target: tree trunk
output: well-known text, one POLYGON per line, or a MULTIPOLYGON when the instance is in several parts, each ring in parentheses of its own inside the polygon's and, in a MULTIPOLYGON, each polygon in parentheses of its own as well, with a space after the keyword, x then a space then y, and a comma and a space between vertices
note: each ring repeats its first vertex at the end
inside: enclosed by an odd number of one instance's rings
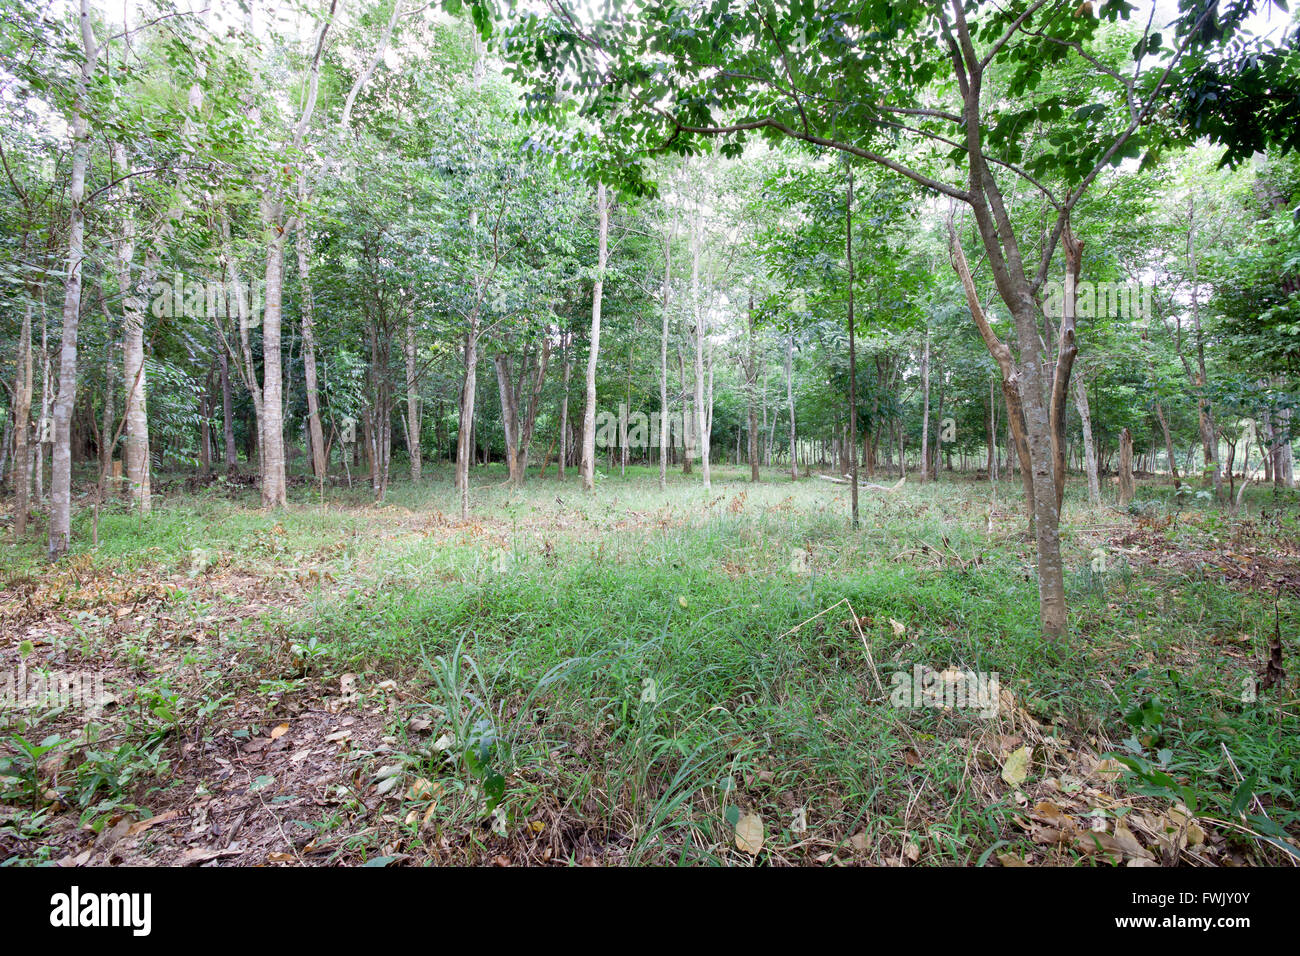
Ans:
MULTIPOLYGON (((1012 308, 1021 351, 1020 364, 1014 364, 1009 349, 993 332, 984 314, 951 218, 948 225, 953 258, 979 331, 1001 371, 1009 421, 1019 456, 1037 549, 1041 628, 1049 640, 1063 640, 1068 633, 1064 588, 1064 571, 1059 538, 1059 497, 1063 484, 1063 467, 1058 452, 1064 452, 1058 437, 1063 415, 1062 387, 1067 387, 1073 360, 1073 323, 1062 322, 1052 391, 1045 391, 1039 359, 1039 335, 1028 288, 1023 278, 1000 274, 999 279, 1007 286, 1001 297, 1012 308)), ((987 209, 975 208, 986 249, 997 248, 996 228, 987 217, 987 209)), ((971 180, 979 180, 981 163, 975 162, 971 180)))
POLYGON ((989 392, 987 437, 988 443, 986 459, 986 474, 990 483, 997 483, 997 448, 996 385, 991 378, 989 392))
POLYGON ((535 368, 528 405, 524 413, 520 435, 520 470, 521 482, 526 476, 526 469, 529 462, 531 443, 537 419, 540 413, 542 393, 551 353, 550 329, 546 328, 543 333, 539 359, 535 368))
POLYGON ((15 446, 13 470, 16 495, 15 508, 15 536, 20 539, 25 535, 30 503, 31 479, 31 412, 33 381, 32 316, 36 287, 29 285, 25 302, 18 346, 18 371, 14 420, 15 424, 15 446))
POLYGON ((115 399, 114 360, 112 342, 106 349, 104 370, 105 380, 105 388, 102 413, 102 422, 97 442, 98 446, 98 476, 96 502, 101 504, 105 499, 105 487, 110 471, 116 436, 115 431, 115 399))
POLYGON ((923 402, 923 415, 921 439, 921 469, 919 479, 921 483, 925 483, 929 476, 929 431, 930 391, 929 364, 930 352, 929 331, 927 327, 921 362, 921 371, 923 402))
POLYGON ((692 474, 695 451, 695 443, 694 434, 696 430, 696 421, 694 409, 693 393, 687 387, 685 360, 680 344, 678 348, 679 370, 679 381, 683 398, 682 428, 684 444, 684 449, 682 459, 682 475, 692 474))
POLYGON ((597 273, 593 288, 593 295, 590 342, 586 374, 586 389, 583 428, 583 447, 581 465, 581 477, 583 490, 594 493, 596 392, 596 375, 598 363, 604 271, 606 267, 608 232, 608 211, 605 183, 598 183, 596 200, 599 224, 597 273))
POLYGON ((1179 489, 1181 485, 1171 433, 1162 405, 1158 400, 1154 402, 1154 410, 1161 428, 1175 490, 1179 489))
POLYGON ((1101 496, 1097 454, 1092 431, 1089 402, 1083 377, 1081 374, 1075 381, 1075 398, 1076 408, 1080 416, 1084 450, 1085 469, 1087 477, 1090 506, 1095 508, 1101 506, 1101 496))
POLYGON ((675 233, 675 227, 674 232, 664 238, 664 273, 661 296, 660 377, 659 477, 660 492, 666 491, 667 479, 667 459, 669 439, 670 419, 668 392, 668 349, 670 316, 669 307, 671 290, 672 244, 675 233))
MULTIPOLYGON (((287 493, 283 428, 281 331, 282 327, 282 288, 285 236, 282 232, 269 240, 265 272, 265 305, 262 322, 263 348, 261 504, 268 510, 287 506, 287 493)), ((272 219, 272 229, 278 228, 272 219)))
MULTIPOLYGON (((149 294, 157 274, 157 253, 150 249, 146 256, 148 261, 139 288, 132 282, 131 273, 135 244, 135 220, 129 206, 122 222, 122 235, 116 244, 116 262, 118 283, 123 299, 123 374, 125 391, 125 407, 124 470, 132 506, 142 514, 151 511, 151 475, 147 407, 147 378, 144 366, 144 336, 145 302, 139 293, 149 294)), ((128 168, 126 148, 116 143, 113 150, 116 163, 124 170, 128 168)))
POLYGON ((563 387, 561 401, 559 441, 558 478, 563 479, 570 449, 568 444, 569 434, 569 390, 572 368, 572 357, 571 353, 572 339, 572 332, 562 333, 563 361, 563 387))
POLYGON ((1196 226, 1194 196, 1188 195, 1188 228, 1186 252, 1190 276, 1190 292, 1191 310, 1197 358, 1197 369, 1193 372, 1182 349, 1181 325, 1178 321, 1176 312, 1177 348, 1198 400, 1198 426, 1203 446, 1206 468, 1213 487, 1216 501, 1223 501, 1222 476, 1219 462, 1217 433, 1211 405, 1207 393, 1207 379, 1204 355, 1204 336, 1200 320, 1198 259, 1195 248, 1196 226))
POLYGON ((211 424, 213 408, 212 367, 209 367, 200 401, 200 442, 199 446, 200 468, 200 474, 205 477, 211 473, 211 424))
POLYGON ((711 489, 709 416, 705 396, 705 368, 704 355, 706 338, 703 318, 700 307, 699 268, 701 222, 697 212, 692 233, 692 310, 694 325, 695 347, 695 401, 696 437, 698 441, 704 488, 706 492, 711 489))
POLYGON ((89 156, 88 90, 100 51, 93 32, 89 0, 80 0, 79 18, 83 57, 74 92, 72 134, 73 150, 68 199, 70 206, 59 371, 59 385, 53 408, 54 445, 52 459, 51 506, 48 553, 52 561, 67 553, 70 543, 71 503, 71 427, 77 387, 77 351, 85 235, 85 213, 83 207, 89 156))
POLYGON ((1121 431, 1119 457, 1119 507, 1124 510, 1128 507, 1134 496, 1133 456, 1132 435, 1127 427, 1121 431))
MULTIPOLYGON (((318 382, 314 328, 314 295, 310 277, 311 239, 306 224, 301 223, 296 234, 296 249, 300 287, 300 322, 308 420, 308 430, 313 473, 318 482, 324 479, 327 467, 323 429, 319 407, 318 382)), ((300 181, 299 194, 305 199, 306 190, 305 175, 300 181)), ((413 463, 413 478, 419 466, 413 463)))
POLYGON ((517 487, 523 483, 520 468, 519 433, 520 428, 516 394, 512 380, 511 357, 507 354, 496 354, 492 360, 496 374, 502 414, 509 482, 517 487))
POLYGON ((758 482, 760 477, 759 466, 757 388, 757 365, 758 361, 756 345, 754 301, 752 291, 749 297, 748 324, 748 348, 749 352, 747 372, 749 432, 748 439, 748 453, 751 475, 751 482, 758 482))
POLYGON ((422 476, 422 457, 421 434, 422 422, 415 334, 415 324, 413 318, 407 318, 404 343, 405 373, 406 435, 411 481, 419 481, 422 476))
POLYGON ((853 182, 852 166, 848 170, 848 178, 846 195, 845 242, 848 279, 847 315, 849 358, 848 434, 846 449, 850 462, 851 507, 851 527, 856 531, 859 527, 859 491, 858 486, 856 356, 854 301, 855 273, 852 238, 853 182))
POLYGON ((235 444, 232 395, 229 372, 229 354, 223 346, 219 351, 219 365, 220 385, 222 396, 223 430, 223 456, 226 469, 229 474, 236 474, 238 466, 237 451, 235 444))
POLYGON ((464 355, 465 367, 460 398, 456 461, 456 486, 460 494, 462 521, 468 521, 470 512, 469 493, 469 477, 471 461, 476 452, 473 440, 475 401, 477 386, 478 346, 479 330, 478 315, 476 310, 471 317, 471 324, 466 336, 464 355))
POLYGON ((798 481, 797 434, 795 406, 792 383, 794 340, 793 322, 791 322, 788 335, 785 368, 787 383, 787 401, 789 421, 789 441, 790 469, 792 481, 798 481))

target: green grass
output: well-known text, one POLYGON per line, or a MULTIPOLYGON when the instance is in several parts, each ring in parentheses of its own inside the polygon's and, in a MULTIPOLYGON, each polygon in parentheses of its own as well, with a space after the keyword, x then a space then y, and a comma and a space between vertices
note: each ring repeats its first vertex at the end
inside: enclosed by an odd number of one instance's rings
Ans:
MULTIPOLYGON (((1071 486, 1064 531, 1073 637, 1067 647, 1045 647, 1038 636, 1036 589, 1015 486, 1002 482, 993 506, 988 485, 949 480, 892 494, 862 493, 862 530, 847 528, 847 493, 840 485, 768 475, 755 487, 736 469, 716 468, 712 493, 678 474, 659 492, 656 469, 631 468, 627 477, 601 476, 594 498, 552 477, 510 490, 495 469, 475 474, 474 523, 463 527, 445 470, 418 484, 397 482, 383 505, 372 505, 365 488, 327 489, 324 500, 299 488, 285 514, 264 515, 244 499, 212 495, 171 499, 146 518, 118 512, 100 516, 98 548, 87 547, 83 515, 77 547, 99 568, 186 570, 198 548, 227 568, 287 576, 308 565, 327 574, 304 587, 298 604, 269 613, 263 626, 325 649, 328 670, 397 680, 452 746, 433 750, 396 724, 412 774, 439 781, 458 796, 435 811, 440 833, 459 832, 473 859, 489 852, 480 820, 497 795, 511 830, 539 818, 567 828, 566 847, 601 847, 621 862, 689 863, 746 860, 729 845, 734 808, 763 815, 769 848, 759 860, 795 863, 856 856, 849 838, 865 832, 872 861, 903 860, 912 846, 923 863, 974 865, 996 844, 1029 853, 1012 790, 972 778, 972 754, 991 723, 972 712, 890 706, 890 675, 918 664, 993 672, 1064 750, 1123 748, 1168 771, 1179 788, 1171 797, 1225 817, 1239 792, 1236 771, 1250 777, 1267 818, 1294 835, 1300 758, 1294 702, 1241 702, 1242 679, 1252 676, 1273 626, 1273 600, 1208 574, 1174 576, 1113 554, 1105 572, 1092 569, 1090 553, 1109 528, 1130 527, 1128 515, 1087 511, 1071 486), (1135 730, 1124 717, 1151 701, 1159 719, 1135 730), (864 619, 865 641, 846 626, 849 605, 864 619), (808 830, 795 832, 798 809, 808 830)), ((1198 515, 1166 533, 1207 538, 1232 529, 1234 518, 1171 502, 1161 489, 1142 489, 1153 510, 1198 515)), ((40 574, 39 549, 8 547, 10 573, 40 574)), ((1294 503, 1277 504, 1277 534, 1295 533, 1294 503)), ((1297 602, 1284 596, 1278 605, 1284 634, 1294 631, 1297 602)))

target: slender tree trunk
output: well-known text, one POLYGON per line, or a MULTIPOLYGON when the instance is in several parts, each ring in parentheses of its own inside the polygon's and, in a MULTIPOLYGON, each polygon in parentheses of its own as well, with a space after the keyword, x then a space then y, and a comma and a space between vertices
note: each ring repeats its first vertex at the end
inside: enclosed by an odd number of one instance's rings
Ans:
MULTIPOLYGON (((138 288, 132 281, 131 272, 134 255, 136 229, 134 216, 129 206, 123 217, 120 239, 116 242, 116 263, 119 287, 123 296, 123 371, 125 394, 124 470, 132 506, 142 514, 151 511, 151 470, 147 407, 147 377, 144 366, 144 337, 145 303, 139 292, 148 293, 156 280, 158 256, 151 248, 148 252, 146 269, 138 288)), ((127 152, 123 144, 115 144, 113 151, 116 163, 123 170, 128 169, 127 152)))
MULTIPOLYGON (((1008 347, 993 334, 978 298, 953 222, 949 220, 950 248, 974 318, 984 341, 1001 369, 1009 421, 1020 458, 1027 502, 1032 504, 1032 529, 1037 545, 1041 627, 1045 636, 1053 640, 1064 639, 1068 633, 1064 587, 1064 567, 1060 551, 1059 522, 1060 494, 1063 489, 1063 470, 1058 455, 1064 452, 1058 435, 1063 419, 1063 388, 1067 388, 1074 357, 1073 323, 1062 321, 1056 366, 1051 390, 1046 389, 1039 361, 1039 334, 1032 310, 1032 298, 1023 284, 1003 275, 1002 280, 1023 294, 1014 294, 1010 288, 1002 297, 1020 311, 1013 312, 1021 350, 1020 363, 1014 363, 1008 347)), ((996 231, 991 221, 981 222, 981 233, 996 231)), ((984 236, 986 248, 991 248, 997 239, 984 236)))
POLYGON ((282 233, 269 241, 265 273, 265 306, 263 314, 262 459, 261 501, 264 508, 275 509, 287 506, 287 493, 283 428, 281 331, 282 327, 282 284, 285 237, 282 233))
POLYGON ((1197 367, 1194 374, 1182 351, 1181 334, 1178 335, 1178 350, 1198 398, 1198 426, 1203 446, 1206 466, 1214 491, 1216 501, 1223 501, 1222 474, 1219 461, 1217 432, 1212 409, 1207 393, 1207 379, 1204 355, 1204 339, 1200 318, 1198 258, 1195 245, 1196 231, 1195 198, 1188 195, 1188 215, 1187 258, 1190 275, 1190 293, 1191 311, 1197 359, 1197 367))
POLYGON ((414 320, 407 318, 404 353, 406 364, 406 404, 407 444, 411 478, 414 482, 422 478, 421 413, 421 404, 417 368, 417 355, 414 320))
MULTIPOLYGON (((287 491, 283 426, 284 416, 284 388, 281 341, 282 329, 282 302, 285 246, 290 230, 302 224, 286 214, 284 192, 276 183, 278 170, 267 174, 260 210, 266 237, 265 296, 262 327, 263 337, 263 376, 261 390, 261 499, 264 508, 280 508, 287 505, 287 491)), ((306 96, 293 137, 293 147, 302 150, 317 99, 321 59, 327 33, 331 25, 337 3, 332 0, 326 16, 321 20, 314 45, 314 52, 308 71, 306 96)))
POLYGON ((989 483, 997 483, 997 446, 996 385, 991 378, 989 393, 988 429, 987 433, 988 439, 988 444, 986 460, 986 470, 989 483))
POLYGON ((105 378, 105 389, 102 413, 102 422, 98 439, 98 461, 97 504, 105 501, 105 487, 111 466, 116 437, 115 430, 115 401, 116 391, 115 384, 113 348, 111 341, 106 349, 104 370, 105 378))
POLYGON ((848 179, 846 196, 845 241, 848 282, 847 317, 849 352, 848 436, 847 450, 850 462, 851 506, 851 525, 854 530, 859 529, 859 503, 857 437, 856 343, 855 335, 854 295, 855 289, 855 269, 852 239, 853 186, 852 166, 848 171, 848 179))
POLYGON ((1076 408, 1080 416, 1090 506, 1095 507, 1101 506, 1101 496, 1097 454, 1092 431, 1089 402, 1083 377, 1082 374, 1075 379, 1075 398, 1076 408))
MULTIPOLYGON (((236 367, 249 394, 254 409, 254 425, 251 446, 255 449, 257 474, 261 475, 264 456, 263 441, 263 389, 258 377, 251 346, 251 328, 253 320, 251 313, 251 294, 245 289, 233 254, 228 220, 223 220, 223 253, 229 293, 227 299, 227 311, 230 296, 234 297, 237 307, 239 353, 237 358, 236 367)), ((253 451, 249 448, 248 456, 252 465, 253 451)))
MULTIPOLYGON (((1272 474, 1272 481, 1275 488, 1291 488, 1295 487, 1291 427, 1292 410, 1284 407, 1270 414, 1266 412, 1269 422, 1272 474)), ((1273 385, 1281 387, 1284 383, 1278 378, 1274 378, 1273 385)))
POLYGON ((789 421, 789 444, 791 481, 798 481, 797 430, 793 389, 793 365, 794 337, 793 322, 791 322, 788 334, 785 368, 787 384, 787 401, 789 421))
POLYGON ((1133 471, 1133 450, 1131 433, 1128 428, 1124 428, 1120 435, 1119 466, 1119 505, 1120 509, 1126 509, 1133 498, 1135 489, 1133 471))
POLYGON ((52 459, 51 507, 48 554, 53 561, 67 552, 70 544, 72 460, 71 427, 77 388, 77 352, 85 236, 85 189, 89 158, 88 88, 95 71, 100 50, 93 32, 89 0, 80 0, 79 20, 83 54, 74 94, 72 134, 73 150, 68 199, 70 207, 67 246, 67 267, 62 314, 62 335, 59 366, 59 385, 53 408, 54 444, 52 459))
POLYGON ((31 478, 30 425, 33 383, 32 316, 35 288, 29 284, 27 298, 25 302, 19 340, 18 369, 15 409, 15 450, 13 468, 15 476, 15 536, 21 538, 25 535, 30 504, 31 478))
POLYGON ((201 412, 200 425, 200 474, 205 477, 211 473, 211 422, 214 403, 213 398, 212 369, 210 365, 206 378, 204 388, 200 401, 201 412))
POLYGON ((760 481, 758 437, 757 379, 758 363, 756 343, 754 299, 751 291, 749 298, 748 323, 748 365, 747 370, 749 431, 748 440, 748 453, 751 475, 751 483, 760 481))
POLYGON ((697 426, 693 393, 687 386, 685 359, 679 344, 678 355, 679 363, 679 380, 683 402, 682 428, 684 443, 684 451, 682 461, 682 475, 688 475, 692 473, 696 445, 694 436, 697 426))
POLYGON ((921 362, 921 370, 923 401, 923 416, 921 440, 921 470, 919 478, 921 483, 925 483, 929 476, 929 424, 930 402, 930 352, 929 331, 927 327, 921 362))
POLYGON ((606 267, 608 232, 608 211, 605 183, 599 182, 597 188, 596 202, 599 223, 597 272, 593 288, 593 297, 590 340, 586 376, 586 389, 583 428, 583 446, 581 464, 581 477, 583 490, 594 493, 596 392, 596 374, 598 364, 604 272, 606 267))
POLYGON ((563 385, 561 401, 559 443, 558 474, 561 481, 564 477, 569 451, 569 390, 572 368, 572 357, 571 353, 572 339, 572 332, 562 334, 563 360, 563 374, 562 379, 563 385))
MULTIPOLYGON (((308 422, 308 431, 313 474, 319 482, 325 477, 326 469, 324 434, 319 405, 318 384, 317 351, 314 330, 314 295, 311 282, 310 265, 312 251, 310 234, 305 223, 300 223, 295 240, 300 287, 300 321, 308 422)), ((299 192, 304 201, 306 196, 305 174, 300 180, 299 192)), ((418 465, 413 457, 413 477, 418 478, 418 465)))
POLYGON ((1170 430, 1162 404, 1157 399, 1154 403, 1154 409, 1163 434, 1164 442, 1175 489, 1182 487, 1170 430))
POLYGON ((545 329, 540 349, 540 355, 534 370, 528 406, 524 412, 519 438, 520 480, 526 479, 526 470, 529 462, 531 443, 537 419, 539 415, 545 378, 548 370, 551 352, 550 329, 545 329))
POLYGON ((479 325, 477 311, 472 315, 470 328, 466 335, 464 354, 465 358, 465 367, 460 400, 456 461, 456 485, 460 495, 462 520, 469 520, 469 477, 471 461, 476 452, 473 440, 474 417, 477 378, 479 325))
POLYGON ((668 349, 670 316, 669 309, 671 289, 672 243, 675 233, 675 227, 673 233, 665 237, 664 248, 664 272, 661 296, 660 377, 659 477, 660 492, 666 491, 667 481, 667 460, 669 439, 670 419, 668 392, 668 349))
POLYGON ((219 370, 222 399, 224 464, 228 473, 233 475, 238 469, 238 461, 235 441, 232 393, 229 372, 229 353, 223 346, 219 351, 219 370))
POLYGON ((705 389, 705 324, 700 305, 699 269, 701 221, 697 212, 692 233, 692 305, 695 339, 695 395, 696 437, 698 441, 704 488, 707 493, 711 488, 709 411, 706 406, 705 389))

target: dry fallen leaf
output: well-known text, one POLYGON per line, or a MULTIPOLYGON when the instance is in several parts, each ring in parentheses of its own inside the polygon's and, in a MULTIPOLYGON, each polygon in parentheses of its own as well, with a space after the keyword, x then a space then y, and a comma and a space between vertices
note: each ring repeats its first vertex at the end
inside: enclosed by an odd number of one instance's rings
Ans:
POLYGON ((439 782, 432 782, 425 778, 421 777, 416 779, 407 792, 407 798, 413 800, 425 799, 437 797, 441 792, 444 786, 439 782))
POLYGON ((746 814, 737 822, 735 830, 735 843, 738 849, 756 857, 762 849, 764 842, 764 828, 761 816, 757 814, 746 814))
POLYGON ((1154 857, 1139 841, 1123 820, 1116 820, 1114 837, 1116 842, 1126 857, 1135 857, 1143 859, 1154 859, 1154 857))
POLYGON ((290 727, 289 723, 282 723, 274 728, 269 735, 270 740, 274 741, 289 731, 290 727))
POLYGON ((1004 764, 1001 773, 1002 779, 1010 786, 1017 787, 1026 779, 1030 760, 1030 753, 1028 748, 1022 746, 1010 754, 1004 764))
POLYGON ((1047 824, 1054 827, 1061 827, 1069 824, 1069 818, 1057 804, 1049 800, 1041 800, 1031 811, 1033 815, 1047 824))
POLYGON ((237 855, 243 852, 243 848, 235 843, 225 849, 216 849, 200 847, 194 847, 186 850, 177 861, 176 866, 186 866, 206 862, 220 857, 237 855))
POLYGON ((175 818, 183 813, 189 812, 184 809, 173 809, 130 825, 126 835, 130 836, 134 836, 147 830, 157 824, 162 823, 175 818))
POLYGON ((1117 779, 1121 774, 1125 768, 1120 762, 1112 758, 1105 758, 1097 763, 1093 769, 1092 774, 1099 779, 1106 782, 1111 782, 1117 779))

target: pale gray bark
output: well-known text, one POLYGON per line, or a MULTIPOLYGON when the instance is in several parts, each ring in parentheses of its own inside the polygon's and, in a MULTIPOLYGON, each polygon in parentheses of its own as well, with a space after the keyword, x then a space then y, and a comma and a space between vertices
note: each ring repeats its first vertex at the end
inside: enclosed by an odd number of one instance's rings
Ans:
POLYGON ((462 520, 468 520, 470 511, 469 486, 470 464, 474 453, 473 432, 477 378, 479 328, 477 309, 471 317, 470 326, 466 334, 464 350, 464 372, 460 399, 456 465, 456 486, 460 495, 462 520))
POLYGON ((789 447, 791 480, 798 481, 797 434, 794 397, 793 390, 793 363, 794 341, 793 322, 791 324, 787 340, 787 348, 785 366, 787 389, 787 401, 789 420, 789 447))
POLYGON ((1101 495, 1096 448, 1093 435, 1089 404, 1084 379, 1081 374, 1075 381, 1075 404, 1080 417, 1083 440, 1085 467, 1088 485, 1089 504, 1093 507, 1099 507, 1101 503, 1101 495))
POLYGON ((921 361, 921 373, 923 401, 923 414, 921 440, 920 482, 925 483, 929 476, 929 438, 930 398, 930 351, 929 330, 927 326, 921 361))
POLYGON ((418 481, 422 478, 421 417, 416 342, 414 319, 409 318, 406 327, 404 355, 406 366, 406 421, 408 454, 410 461, 410 473, 413 481, 418 481))
POLYGON ((661 296, 660 376, 659 478, 659 485, 661 492, 666 490, 667 480, 667 461, 670 419, 668 389, 669 308, 671 288, 672 247, 673 233, 665 236, 664 247, 664 272, 661 296))
POLYGON ((695 365, 695 407, 696 427, 695 432, 701 464, 704 491, 711 490, 710 453, 710 419, 711 402, 706 405, 705 354, 707 336, 700 298, 699 267, 701 235, 702 226, 698 212, 692 230, 692 267, 691 290, 695 345, 694 361, 695 365))
POLYGON ((597 187, 596 203, 599 223, 597 272, 593 288, 591 331, 586 377, 586 399, 584 411, 583 442, 581 466, 582 489, 594 492, 596 392, 596 377, 600 341, 603 283, 607 257, 608 225, 608 209, 605 184, 601 181, 597 187))
POLYGON ((15 430, 14 437, 15 445, 13 467, 15 495, 15 536, 20 538, 25 535, 30 503, 31 479, 31 427, 30 423, 33 385, 32 315, 33 309, 33 298, 30 287, 24 307, 18 346, 18 373, 14 416, 15 430))
POLYGON ((96 69, 100 48, 93 31, 89 0, 80 0, 79 20, 82 45, 82 62, 75 84, 72 131, 72 159, 68 198, 70 208, 67 244, 67 267, 62 314, 62 331, 59 366, 59 385, 53 408, 54 439, 52 461, 51 504, 48 552, 51 561, 68 552, 70 544, 72 464, 71 459, 71 422, 78 382, 77 352, 85 236, 85 189, 89 158, 88 90, 96 69))
POLYGON ((1133 471, 1133 449, 1131 433, 1128 428, 1123 428, 1120 437, 1118 475, 1119 482, 1118 501, 1120 509, 1126 509, 1133 498, 1135 489, 1133 471))
POLYGON ((563 360, 562 389, 558 443, 559 447, 558 468, 558 475, 561 481, 564 477, 569 451, 569 389, 572 371, 572 332, 562 333, 563 360))
MULTIPOLYGON (((310 264, 312 252, 310 235, 305 223, 301 223, 296 234, 296 249, 300 289, 300 322, 306 398, 308 414, 308 433, 313 472, 318 481, 323 481, 327 467, 323 428, 319 409, 318 374, 314 328, 314 297, 310 277, 310 264)), ((306 187, 304 178, 299 187, 300 202, 306 202, 306 187)), ((413 477, 418 478, 418 464, 413 457, 413 477)))

